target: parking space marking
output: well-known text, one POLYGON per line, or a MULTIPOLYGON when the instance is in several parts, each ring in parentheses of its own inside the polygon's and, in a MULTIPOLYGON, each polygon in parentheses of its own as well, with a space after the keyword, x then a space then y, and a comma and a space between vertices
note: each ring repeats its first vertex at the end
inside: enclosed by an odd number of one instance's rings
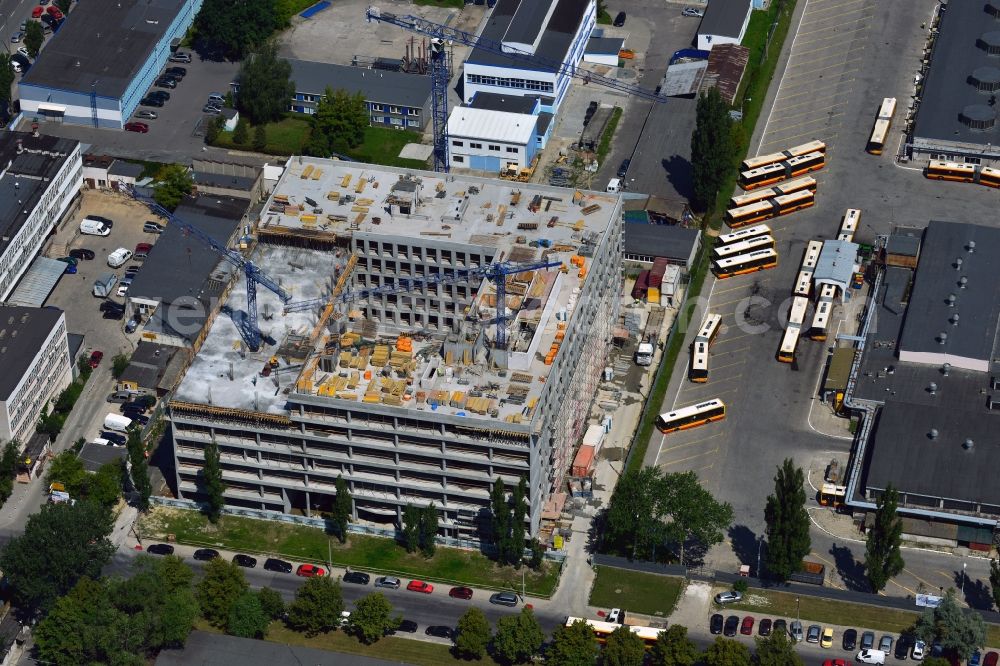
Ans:
MULTIPOLYGON (((746 360, 745 358, 739 361, 727 364, 710 367, 710 372, 721 370, 725 368, 732 367, 732 366, 741 365, 745 364, 746 360)), ((725 353, 730 353, 729 351, 725 353)))
MULTIPOLYGON (((792 124, 787 126, 783 126, 777 130, 777 133, 782 133, 791 130, 795 130, 812 125, 825 123, 834 118, 844 115, 844 112, 831 114, 825 117, 821 117, 792 124)), ((802 136, 802 134, 797 134, 792 137, 784 136, 782 138, 786 143, 795 136, 802 136)), ((810 134, 813 132, 806 132, 806 134, 810 134)))
POLYGON ((797 92, 777 100, 776 103, 805 95, 809 95, 829 89, 832 87, 853 82, 856 78, 844 79, 839 79, 834 77, 823 79, 817 79, 807 84, 798 84, 791 86, 792 90, 798 90, 801 88, 806 88, 801 92, 797 92))
MULTIPOLYGON (((844 53, 840 52, 841 53, 832 53, 832 54, 815 58, 801 62, 796 63, 795 67, 797 68, 806 66, 825 60, 836 57, 842 57, 844 53)), ((856 49, 852 50, 852 53, 856 53, 865 49, 863 44, 856 49)))
POLYGON ((719 307, 732 304, 741 302, 747 298, 747 296, 743 296, 743 297, 727 301, 725 301, 713 304, 713 307, 719 307))
POLYGON ((739 286, 733 287, 726 289, 722 289, 715 292, 717 294, 722 294, 737 290, 738 289, 746 289, 745 285, 741 285, 739 286))
POLYGON ((782 77, 791 80, 804 75, 812 75, 837 67, 842 67, 852 63, 859 62, 864 59, 860 58, 853 58, 836 63, 821 68, 815 69, 800 73, 795 73, 782 77))
POLYGON ((701 457, 715 453, 716 453, 720 450, 717 446, 716 448, 698 453, 679 460, 662 463, 657 463, 660 465, 665 467, 668 466, 676 465, 701 457))
POLYGON ((939 571, 934 572, 940 575, 949 581, 953 583, 955 578, 955 574, 953 573, 950 574, 942 571, 937 570, 939 571))
MULTIPOLYGON (((815 109, 805 109, 792 114, 788 114, 783 117, 783 120, 792 120, 804 116, 817 114, 815 109)), ((833 116, 829 116, 829 110, 842 108, 848 102, 844 101, 836 103, 830 105, 824 109, 823 113, 827 114, 826 118, 820 116, 815 120, 823 120, 833 116)))
MULTIPOLYGON (((730 338, 718 339, 714 346, 735 341, 736 340, 747 337, 752 334, 745 334, 737 336, 730 338)), ((737 351, 748 348, 745 346, 733 351, 737 351)))
MULTIPOLYGON (((784 107, 784 109, 791 109, 807 105, 827 99, 834 98, 843 98, 841 92, 817 97, 813 97, 805 101, 784 107)), ((833 105, 836 106, 846 104, 848 99, 833 105)), ((808 94, 815 91, 808 91, 802 94, 808 94)))
MULTIPOLYGON (((847 27, 852 23, 856 23, 872 18, 872 14, 860 17, 856 19, 842 22, 836 20, 835 24, 838 29, 847 27)), ((825 26, 814 30, 800 33, 804 35, 808 35, 831 30, 831 27, 825 26)), ((851 29, 848 35, 858 30, 856 29, 851 29)))
MULTIPOLYGON (((868 0, 847 0, 849 1, 828 7, 823 7, 816 9, 809 14, 809 18, 812 19, 814 15, 823 12, 839 9, 851 5, 859 5, 855 10, 848 10, 843 13, 849 13, 853 11, 862 11, 870 8, 868 5, 868 0)), ((837 19, 841 18, 841 14, 834 17, 828 17, 824 20, 831 20, 835 23, 837 19)))
POLYGON ((661 448, 657 458, 665 452, 674 451, 711 440, 723 436, 721 432, 710 436, 675 446, 665 448, 661 448))
MULTIPOLYGON (((799 138, 806 137, 813 137, 816 132, 804 132, 792 136, 769 140, 765 145, 780 144, 785 144, 799 138)), ((831 140, 839 135, 838 131, 825 136, 824 141, 827 145, 827 152, 830 153, 832 149, 836 144, 831 140)), ((781 228, 786 230, 787 226, 781 228)), ((772 230, 777 231, 777 229, 772 230)))

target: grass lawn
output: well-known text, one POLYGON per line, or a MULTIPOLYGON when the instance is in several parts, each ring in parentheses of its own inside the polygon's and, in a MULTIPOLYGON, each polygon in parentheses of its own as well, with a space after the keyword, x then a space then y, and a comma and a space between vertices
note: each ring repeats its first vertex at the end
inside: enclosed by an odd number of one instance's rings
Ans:
POLYGON ((611 143, 623 113, 622 107, 615 107, 612 112, 598 146, 597 153, 598 164, 602 164, 610 151, 611 143))
POLYGON ((142 518, 140 529, 144 537, 164 540, 170 533, 177 542, 197 546, 210 546, 241 552, 277 555, 296 560, 327 562, 328 544, 332 544, 332 559, 335 566, 348 566, 381 574, 394 574, 450 584, 462 584, 484 588, 521 590, 522 570, 525 575, 525 589, 529 595, 548 597, 553 593, 558 582, 559 566, 547 561, 539 573, 529 569, 515 570, 510 567, 499 567, 479 552, 450 548, 439 547, 434 557, 429 560, 418 554, 409 554, 400 546, 386 538, 351 534, 345 545, 328 537, 324 531, 313 527, 226 515, 213 527, 202 514, 195 511, 158 507, 142 518))
MULTIPOLYGON (((302 153, 302 148, 308 139, 310 132, 310 125, 308 119, 303 115, 289 114, 280 121, 265 125, 266 146, 264 152, 274 155, 293 155, 302 153)), ((240 150, 252 150, 252 143, 255 129, 251 127, 248 132, 249 140, 245 145, 238 145, 233 142, 233 132, 221 132, 214 145, 221 148, 240 150)))
POLYGON ((672 612, 683 587, 683 578, 625 570, 612 567, 597 566, 597 575, 590 596, 589 605, 608 609, 616 607, 639 613, 666 617, 672 612))
POLYGON ((348 152, 349 156, 357 160, 369 163, 405 168, 426 169, 428 164, 424 161, 400 158, 399 153, 407 143, 420 143, 421 135, 415 132, 402 130, 397 130, 381 127, 368 127, 365 131, 364 144, 348 152))
MULTIPOLYGON (((293 645, 348 654, 358 655, 383 660, 420 666, 435 666, 452 663, 470 663, 453 656, 448 646, 405 638, 386 637, 371 645, 365 645, 356 638, 341 631, 335 631, 309 638, 303 634, 290 630, 280 621, 275 621, 270 624, 265 640, 286 645, 293 645)), ((200 617, 196 622, 195 629, 211 633, 222 633, 220 630, 209 625, 200 617)), ((476 663, 482 666, 494 666, 498 664, 489 655, 476 663)))
POLYGON ((320 1, 318 0, 278 0, 275 6, 275 13, 277 14, 279 22, 284 25, 288 24, 291 18, 307 9, 320 1))

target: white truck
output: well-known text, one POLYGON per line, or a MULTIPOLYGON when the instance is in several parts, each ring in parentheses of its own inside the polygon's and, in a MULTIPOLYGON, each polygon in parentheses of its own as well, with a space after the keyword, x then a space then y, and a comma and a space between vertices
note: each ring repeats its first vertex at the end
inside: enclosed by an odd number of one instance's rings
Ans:
POLYGON ((126 433, 132 424, 132 420, 126 417, 112 413, 108 413, 105 418, 104 423, 104 429, 109 431, 116 432, 126 433))
POLYGON ((652 339, 648 337, 639 343, 638 347, 635 353, 635 361, 638 366, 649 366, 652 362, 655 349, 652 339))

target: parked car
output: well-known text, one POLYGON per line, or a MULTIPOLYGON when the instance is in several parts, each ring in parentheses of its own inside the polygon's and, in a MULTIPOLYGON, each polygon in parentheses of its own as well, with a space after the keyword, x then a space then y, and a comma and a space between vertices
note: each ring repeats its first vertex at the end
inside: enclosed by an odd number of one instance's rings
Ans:
POLYGON ((120 281, 118 289, 116 293, 118 297, 124 297, 127 293, 131 284, 131 279, 125 278, 120 281))
POLYGON ((399 626, 395 630, 395 632, 414 633, 417 631, 418 627, 417 623, 413 621, 404 619, 400 622, 399 626))
POLYGON ((139 104, 142 106, 155 107, 159 108, 164 106, 164 102, 162 99, 154 97, 146 96, 141 99, 139 104))
POLYGON ((927 652, 927 647, 925 642, 921 640, 915 640, 911 652, 911 658, 918 661, 923 660, 927 652))
POLYGON ((74 249, 69 252, 69 256, 77 259, 84 260, 93 260, 95 257, 95 253, 91 250, 84 248, 77 248, 79 249, 74 249))
POLYGON ((104 356, 103 352, 99 350, 94 350, 90 356, 88 363, 91 368, 97 368, 104 356))
POLYGON ((833 644, 834 632, 832 628, 826 627, 828 628, 824 628, 821 636, 820 643, 822 648, 832 648, 833 644))
POLYGON ((735 615, 731 615, 726 618, 723 633, 726 637, 732 637, 736 635, 739 625, 739 618, 735 615))
POLYGON ((110 253, 107 259, 107 264, 113 268, 119 268, 132 258, 132 252, 125 248, 120 247, 110 253))
POLYGON ((810 643, 818 643, 820 639, 821 631, 821 627, 818 625, 809 625, 806 635, 806 641, 810 643))
POLYGON ((765 637, 770 636, 772 632, 772 622, 769 618, 764 618, 759 622, 758 627, 758 635, 765 637))
POLYGON ((209 104, 206 104, 201 111, 204 113, 214 115, 219 115, 222 111, 221 107, 209 104))
POLYGON ((172 545, 159 543, 157 544, 153 544, 148 547, 146 552, 150 554, 159 555, 172 555, 174 552, 174 548, 172 545))
POLYGON ((752 635, 755 619, 751 616, 745 616, 741 624, 740 633, 743 635, 752 635))
POLYGON ((184 52, 179 51, 172 54, 168 59, 170 62, 177 63, 183 63, 188 64, 192 62, 191 54, 184 52))
POLYGON ((18 43, 22 41, 24 36, 24 32, 20 31, 16 31, 11 36, 11 43, 18 43))
MULTIPOLYGON (((127 403, 131 399, 132 395, 129 391, 118 391, 109 395, 107 399, 107 403, 127 403)), ((106 303, 114 304, 109 301, 105 301, 102 306, 106 303)), ((104 310, 103 306, 101 309, 104 310)))
POLYGON ((785 620, 780 618, 773 621, 772 633, 787 633, 787 624, 785 620))
POLYGON ((866 631, 861 635, 860 649, 863 650, 870 649, 874 648, 875 640, 875 636, 874 632, 866 631))
POLYGON ((380 588, 398 589, 400 587, 401 583, 400 579, 390 576, 384 576, 376 579, 374 586, 380 588))
POLYGON ((790 624, 790 634, 793 642, 799 642, 803 641, 804 637, 803 626, 800 621, 796 620, 790 624))
POLYGON ((977 650, 973 652, 968 661, 967 666, 981 666, 982 658, 981 651, 977 650))
POLYGON ((407 590, 427 594, 432 593, 434 589, 433 585, 419 580, 412 580, 407 586, 407 590))
POLYGON ((202 548, 195 551, 193 555, 194 559, 200 561, 209 561, 218 558, 220 555, 217 550, 209 548, 202 548))
POLYGON ((130 334, 134 333, 140 323, 140 319, 138 314, 134 314, 129 320, 126 324, 124 329, 126 334, 130 334))
POLYGON ((449 597, 467 600, 473 598, 473 589, 466 587, 454 587, 450 589, 449 593, 449 597))
POLYGON ((282 560, 273 558, 266 559, 263 568, 266 570, 281 573, 291 573, 293 568, 292 564, 282 560))
POLYGON ((890 635, 883 635, 880 640, 878 649, 883 652, 888 653, 892 653, 893 639, 890 635))
POLYGON ((257 558, 243 554, 237 554, 232 558, 232 562, 244 568, 255 568, 257 564, 257 558))
POLYGON ((320 577, 326 575, 326 571, 322 568, 312 564, 301 564, 296 571, 296 576, 307 577, 320 577))
POLYGON ((122 434, 109 431, 102 431, 100 437, 118 446, 125 446, 127 442, 127 438, 122 434))
POLYGON ((164 73, 171 76, 182 78, 186 76, 187 70, 186 68, 178 66, 173 66, 165 69, 164 73))
POLYGON ((438 625, 433 625, 426 628, 425 634, 430 636, 447 639, 451 639, 453 635, 453 630, 449 627, 438 625))
POLYGON ((691 7, 687 7, 682 10, 682 15, 686 17, 694 17, 701 18, 704 16, 704 12, 702 10, 691 7))
POLYGON ((176 80, 172 79, 157 79, 154 83, 155 86, 163 88, 167 88, 172 89, 176 88, 177 84, 176 80))
POLYGON ((906 660, 909 656, 911 640, 906 634, 902 634, 896 641, 894 655, 897 660, 906 660))
POLYGON ((1000 660, 1000 656, 997 652, 989 651, 986 655, 983 661, 983 666, 996 666, 1000 660))
POLYGON ((723 630, 724 622, 724 617, 720 614, 713 614, 710 619, 710 634, 721 634, 723 630))
POLYGON ((133 256, 137 261, 141 261, 146 259, 150 250, 153 248, 152 244, 143 242, 136 245, 133 256))
POLYGON ((32 9, 31 15, 33 19, 40 19, 44 12, 44 8, 40 6, 37 6, 32 9))
POLYGON ((343 577, 343 581, 349 583, 361 585, 368 585, 370 581, 370 575, 366 573, 354 571, 356 572, 347 572, 343 577))
POLYGON ((616 27, 620 27, 624 26, 627 17, 626 13, 623 11, 617 14, 613 21, 613 25, 616 27))
POLYGON ((518 600, 517 595, 511 592, 500 592, 492 594, 489 600, 491 604, 513 607, 517 606, 518 600))
POLYGON ((146 123, 138 122, 130 122, 124 124, 123 129, 126 131, 141 133, 148 133, 149 127, 146 123))
POLYGON ((164 231, 164 226, 155 222, 150 221, 146 221, 143 226, 143 231, 147 233, 152 233, 159 234, 164 231))
POLYGON ((741 601, 743 597, 741 592, 733 590, 721 592, 714 596, 716 604, 722 604, 733 603, 741 601))
POLYGON ((102 315, 104 319, 115 320, 120 320, 124 319, 124 315, 125 313, 124 308, 120 310, 110 310, 104 311, 102 315))
POLYGON ((25 46, 21 46, 16 49, 17 53, 21 55, 25 58, 30 58, 30 55, 28 50, 25 46))
POLYGON ((885 663, 885 659, 886 655, 883 651, 871 649, 862 649, 857 655, 857 660, 864 664, 876 664, 880 665, 885 663))
POLYGON ((149 417, 139 414, 134 415, 128 412, 127 411, 125 415, 132 419, 134 423, 140 425, 138 426, 145 427, 149 422, 149 417))
POLYGON ((630 159, 626 158, 621 163, 616 174, 618 178, 625 178, 627 174, 628 169, 630 165, 630 159))
POLYGON ((68 262, 64 270, 64 274, 76 274, 78 271, 76 264, 70 264, 68 262))
POLYGON ((139 110, 134 114, 136 118, 147 120, 154 120, 158 118, 158 114, 154 111, 146 110, 139 110))
POLYGON ((152 90, 147 93, 147 97, 159 98, 165 101, 167 101, 171 98, 170 93, 164 90, 152 90))
POLYGON ((853 651, 857 645, 857 631, 854 629, 847 629, 844 633, 842 641, 842 648, 846 651, 853 651))
POLYGON ((55 19, 59 20, 63 18, 63 13, 57 7, 53 6, 49 6, 46 8, 46 12, 55 19))

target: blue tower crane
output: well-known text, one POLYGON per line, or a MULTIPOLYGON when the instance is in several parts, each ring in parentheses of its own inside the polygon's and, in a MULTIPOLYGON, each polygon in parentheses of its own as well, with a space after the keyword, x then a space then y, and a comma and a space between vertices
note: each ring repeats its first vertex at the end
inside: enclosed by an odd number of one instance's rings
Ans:
MULTIPOLYGON (((478 278, 484 278, 493 282, 497 290, 497 315, 494 320, 496 328, 495 339, 495 348, 506 349, 506 310, 504 306, 506 295, 505 276, 531 271, 561 266, 562 262, 540 262, 530 263, 496 262, 486 266, 464 269, 457 269, 434 273, 420 278, 399 278, 392 284, 344 293, 334 299, 334 303, 347 303, 357 300, 362 300, 371 296, 409 293, 432 285, 456 283, 478 278)), ((327 297, 285 304, 285 312, 301 311, 325 306, 331 300, 327 297)))
POLYGON ((452 27, 430 21, 415 15, 398 15, 380 10, 370 5, 366 11, 366 20, 391 24, 407 30, 429 36, 431 40, 432 122, 434 136, 434 155, 435 171, 449 172, 447 132, 448 100, 448 71, 445 49, 447 42, 456 42, 475 48, 481 48, 506 57, 514 61, 528 62, 542 66, 558 75, 567 75, 581 78, 587 83, 592 83, 661 104, 669 99, 658 93, 580 68, 575 64, 541 56, 452 27))
POLYGON ((237 251, 228 248, 197 228, 178 218, 150 197, 140 194, 131 187, 128 191, 133 198, 149 207, 151 211, 167 220, 171 224, 178 227, 187 235, 195 237, 205 245, 245 273, 247 288, 247 318, 233 316, 233 320, 248 348, 253 352, 259 351, 261 344, 261 335, 258 325, 256 294, 258 284, 263 285, 278 296, 286 304, 292 297, 277 282, 237 251))

